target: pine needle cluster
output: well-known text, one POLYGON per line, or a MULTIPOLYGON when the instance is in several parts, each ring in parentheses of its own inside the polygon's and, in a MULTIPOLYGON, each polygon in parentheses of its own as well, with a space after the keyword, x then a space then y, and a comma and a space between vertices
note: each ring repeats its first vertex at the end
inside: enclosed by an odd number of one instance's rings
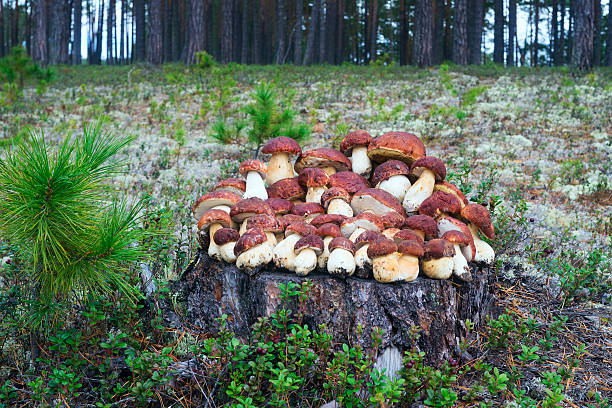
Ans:
POLYGON ((42 132, 30 132, 29 138, 8 150, 0 165, 0 236, 17 246, 30 274, 37 282, 40 300, 47 304, 91 291, 102 293, 118 290, 133 300, 137 298, 138 291, 130 285, 126 274, 131 264, 144 256, 143 251, 133 244, 140 239, 142 230, 138 228, 140 203, 130 206, 117 198, 117 191, 108 181, 123 170, 125 164, 114 156, 131 141, 126 137, 117 137, 104 130, 102 122, 84 126, 82 137, 67 137, 57 146, 50 146, 42 132))

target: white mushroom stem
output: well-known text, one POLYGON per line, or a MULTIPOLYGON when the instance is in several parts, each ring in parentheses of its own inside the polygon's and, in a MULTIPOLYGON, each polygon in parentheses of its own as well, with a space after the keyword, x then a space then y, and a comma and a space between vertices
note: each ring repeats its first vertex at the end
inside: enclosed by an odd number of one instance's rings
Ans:
POLYGON ((288 153, 282 152, 280 153, 276 153, 272 155, 267 167, 268 172, 267 173, 266 182, 269 186, 282 179, 294 177, 294 172, 293 167, 290 161, 290 157, 288 153))
MULTIPOLYGON (((478 227, 472 223, 469 223, 468 226, 473 238, 476 250, 474 257, 474 261, 479 262, 483 262, 487 264, 491 264, 493 262, 495 255, 493 248, 489 244, 483 240, 479 238, 478 233, 478 227)), ((466 248, 468 247, 464 247, 461 252, 467 251, 466 248)), ((466 253, 464 252, 464 256, 466 253)))
POLYGON ((371 162, 367 154, 367 146, 355 146, 352 150, 352 154, 350 159, 352 166, 352 171, 363 176, 368 177, 371 171, 372 167, 371 162))
POLYGON ((248 218, 247 218, 243 220, 239 229, 239 235, 242 236, 247 229, 247 222, 248 218))
POLYGON ((327 167, 323 167, 322 170, 329 176, 330 176, 336 173, 338 171, 333 166, 329 166, 327 167))
POLYGON ((331 253, 328 260, 327 265, 327 269, 330 274, 336 276, 341 276, 343 277, 350 276, 354 273, 355 269, 355 261, 353 256, 350 251, 342 248, 335 248, 331 253))
POLYGON ((341 199, 336 198, 329 201, 327 212, 329 214, 336 214, 343 215, 347 217, 352 217, 354 213, 352 208, 349 203, 341 199))
POLYGON ((409 282, 414 281, 418 277, 419 271, 419 261, 418 257, 410 255, 404 254, 400 254, 398 260, 399 268, 400 272, 398 277, 400 281, 409 282))
POLYGON ((321 197, 323 193, 327 190, 327 188, 323 186, 319 187, 309 187, 307 191, 306 198, 306 202, 308 202, 321 203, 321 197))
POLYGON ((435 182, 435 175, 430 169, 424 169, 418 180, 409 188, 404 197, 403 204, 404 209, 409 213, 417 211, 423 201, 432 195, 435 182))
POLYGON ((291 234, 284 239, 275 246, 272 252, 272 258, 276 266, 288 269, 293 272, 296 255, 294 251, 294 247, 297 242, 301 237, 296 234, 291 234))
POLYGON ((270 262, 271 254, 268 246, 264 245, 259 245, 245 251, 238 256, 236 260, 236 266, 240 269, 251 270, 257 267, 262 266, 270 262))
POLYGON ((220 251, 221 258, 226 262, 229 263, 233 263, 236 261, 236 257, 234 253, 235 242, 229 242, 224 244, 219 247, 220 251))
POLYGON ((263 200, 267 199, 268 195, 265 186, 264 180, 261 176, 257 171, 251 171, 247 173, 246 182, 246 189, 244 194, 243 199, 255 197, 259 198, 263 200))
POLYGON ((211 208, 212 209, 219 209, 224 211, 229 214, 230 210, 230 207, 226 205, 218 205, 211 208))
POLYGON ((369 247, 369 243, 366 243, 356 251, 354 256, 356 267, 365 269, 372 266, 372 261, 367 254, 367 251, 369 247))
POLYGON ((218 223, 212 223, 209 227, 209 235, 210 241, 208 251, 209 256, 216 259, 221 259, 220 247, 215 243, 213 237, 215 232, 222 228, 222 225, 218 223))
POLYGON ((455 254, 453 257, 453 274, 463 281, 467 282, 471 282, 472 278, 471 271, 466 259, 462 253, 459 244, 453 244, 455 252, 455 254))
POLYGON ((366 230, 360 227, 357 227, 353 233, 349 236, 349 240, 350 240, 354 243, 356 240, 361 234, 362 233, 366 231, 366 230))
POLYGON ((329 236, 325 236, 323 240, 324 245, 322 253, 319 255, 318 260, 318 264, 319 268, 324 269, 325 269, 330 255, 329 247, 329 244, 333 238, 333 237, 329 236))
POLYGON ((426 276, 433 279, 447 279, 452 275, 454 262, 452 257, 442 257, 437 259, 432 259, 422 262, 422 269, 426 276))
POLYGON ((410 180, 406 176, 402 175, 395 175, 386 180, 379 182, 376 187, 389 193, 401 202, 403 201, 407 192, 411 186, 410 180))
POLYGON ((392 282, 396 281, 399 274, 400 270, 397 253, 392 253, 387 255, 376 257, 372 259, 373 271, 373 276, 377 281, 385 283, 392 282))
POLYGON ((312 249, 308 248, 303 248, 295 258, 294 265, 294 269, 295 273, 299 276, 305 276, 317 267, 317 256, 316 252, 312 249))

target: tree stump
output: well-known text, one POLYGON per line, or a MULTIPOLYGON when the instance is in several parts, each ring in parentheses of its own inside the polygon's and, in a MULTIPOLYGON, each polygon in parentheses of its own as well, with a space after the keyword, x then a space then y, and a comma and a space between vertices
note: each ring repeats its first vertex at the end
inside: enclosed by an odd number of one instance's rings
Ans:
MULTIPOLYGON (((208 333, 216 333, 219 327, 218 318, 226 313, 228 328, 241 338, 247 340, 251 327, 259 317, 271 315, 281 304, 279 284, 291 282, 300 283, 307 279, 313 283, 304 307, 305 317, 303 322, 316 331, 322 323, 335 342, 353 344, 360 343, 366 350, 372 346, 371 333, 376 328, 382 329, 381 356, 384 351, 392 350, 396 357, 412 346, 410 331, 412 325, 422 328, 417 348, 426 353, 426 362, 436 364, 459 353, 458 345, 465 334, 465 320, 470 319, 477 327, 484 321, 485 316, 494 312, 495 298, 489 287, 489 268, 472 264, 473 281, 469 283, 452 280, 439 281, 421 277, 410 283, 383 284, 374 280, 351 277, 345 279, 335 278, 325 273, 313 273, 304 278, 276 268, 272 263, 250 275, 241 271, 234 265, 212 259, 206 253, 200 253, 198 264, 183 275, 180 285, 188 305, 186 317, 192 327, 208 333), (357 338, 357 325, 364 327, 361 336, 357 338)), ((296 311, 296 303, 289 307, 296 311)))

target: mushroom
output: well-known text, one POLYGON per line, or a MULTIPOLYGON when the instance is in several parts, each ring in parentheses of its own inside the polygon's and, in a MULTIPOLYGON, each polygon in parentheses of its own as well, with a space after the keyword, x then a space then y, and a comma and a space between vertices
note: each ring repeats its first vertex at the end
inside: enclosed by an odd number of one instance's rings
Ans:
POLYGON ((246 178, 246 189, 242 199, 256 197, 264 200, 268 198, 268 194, 265 186, 265 182, 267 170, 266 165, 262 162, 258 160, 249 160, 242 163, 239 169, 241 175, 246 178))
POLYGON ((354 258, 355 248, 353 242, 343 237, 336 237, 329 243, 330 255, 327 264, 327 269, 330 275, 340 277, 344 277, 351 276, 355 270, 355 262, 354 258))
POLYGON ((399 259, 398 257, 399 271, 396 281, 410 282, 415 280, 418 276, 419 272, 419 258, 424 255, 424 249, 422 241, 410 240, 403 240, 398 245, 399 259))
POLYGON ((298 181, 303 187, 307 188, 306 198, 306 202, 311 202, 319 204, 321 203, 321 196, 327 189, 327 185, 329 182, 329 176, 322 170, 318 168, 305 168, 300 173, 298 177, 298 181))
POLYGON ((407 228, 411 230, 421 237, 422 240, 428 239, 433 239, 438 237, 438 227, 435 220, 431 217, 426 215, 414 215, 407 218, 404 223, 404 228, 407 228))
POLYGON ((453 259, 455 252, 453 245, 449 242, 443 239, 434 239, 429 241, 425 242, 424 251, 424 255, 422 259, 422 269, 426 276, 433 279, 447 279, 452 275, 454 263, 453 259))
POLYGON ((238 202, 231 208, 230 213, 232 220, 238 223, 242 223, 239 232, 242 236, 246 229, 246 220, 253 216, 261 214, 273 215, 273 212, 270 206, 263 200, 253 196, 252 198, 244 199, 238 202))
POLYGON ((198 222, 198 233, 201 234, 208 232, 209 238, 208 255, 216 259, 221 259, 220 250, 214 239, 215 232, 220 229, 230 227, 231 223, 231 219, 228 213, 219 209, 210 209, 201 216, 198 222))
POLYGON ((340 151, 347 156, 350 155, 350 159, 352 166, 352 172, 368 177, 372 168, 371 162, 367 154, 367 148, 372 139, 371 135, 366 130, 357 130, 348 133, 340 144, 340 151))
POLYGON ((349 203, 350 201, 350 195, 346 190, 340 187, 331 187, 325 191, 321 197, 321 203, 327 211, 328 214, 335 214, 347 217, 352 217, 354 213, 352 208, 349 203))
POLYGON ((373 273, 375 280, 385 283, 396 281, 400 273, 400 268, 398 260, 397 245, 394 241, 390 239, 383 238, 370 243, 367 252, 369 258, 372 259, 373 273))
POLYGON ((229 213, 231 207, 242 199, 240 195, 227 191, 213 191, 205 194, 197 200, 192 209, 193 214, 196 220, 199 220, 204 213, 210 209, 220 209, 228 213, 229 213))
POLYGON ((401 231, 400 229, 396 228, 387 228, 382 231, 382 235, 386 238, 390 239, 394 239, 395 235, 401 231))
POLYGON ((370 188, 370 184, 366 178, 358 174, 351 171, 340 171, 330 176, 329 187, 340 187, 347 191, 349 194, 353 194, 361 190, 366 188, 370 188))
POLYGON ((337 150, 329 148, 319 148, 303 152, 298 158, 294 166, 295 172, 299 174, 304 168, 315 167, 323 169, 329 176, 339 171, 344 171, 351 170, 351 163, 347 157, 337 150))
POLYGON ((300 146, 296 140, 288 137, 277 137, 269 140, 263 147, 261 151, 264 154, 271 154, 271 157, 267 167, 268 169, 266 180, 267 184, 271 185, 280 180, 294 177, 293 167, 290 160, 291 156, 301 155, 302 151, 300 146))
POLYGON ((467 199, 463 193, 455 184, 445 181, 437 181, 434 185, 434 193, 437 191, 442 191, 454 195, 459 201, 462 209, 469 203, 467 199))
POLYGON ((229 178, 219 182, 214 186, 213 191, 228 191, 238 195, 242 197, 246 189, 246 183, 244 180, 235 178, 229 178))
POLYGON ((294 246, 294 251, 296 255, 294 262, 294 271, 299 276, 305 276, 317 267, 317 257, 322 253, 324 245, 323 240, 318 235, 312 234, 299 239, 294 246))
POLYGON ((307 223, 317 216, 326 213, 324 209, 320 204, 312 202, 298 204, 294 206, 291 212, 304 218, 307 223))
POLYGON ((234 247, 234 253, 236 257, 236 266, 240 269, 251 271, 256 268, 267 264, 270 260, 270 252, 267 245, 263 245, 267 239, 266 234, 260 229, 254 228, 247 231, 239 238, 234 247))
POLYGON ((387 192, 376 188, 365 188, 354 194, 351 200, 351 206, 355 214, 360 214, 364 212, 371 212, 380 216, 390 212, 397 212, 400 216, 405 216, 405 212, 400 203, 394 196, 387 192))
POLYGON ((489 264, 493 262, 495 254, 493 248, 486 242, 478 237, 478 233, 479 231, 485 236, 490 239, 494 239, 495 235, 494 228, 492 224, 489 211, 481 205, 477 204, 467 204, 461 212, 461 217, 467 221, 467 225, 470 231, 474 241, 475 249, 474 261, 489 264))
POLYGON ((277 244, 272 253, 272 258, 276 266, 284 268, 293 272, 296 255, 294 251, 294 247, 298 240, 302 237, 316 233, 316 228, 302 221, 300 222, 296 222, 288 226, 285 230, 285 238, 277 244))
POLYGON ((236 243, 240 237, 239 233, 235 230, 230 228, 222 228, 217 230, 214 234, 213 239, 214 243, 219 247, 219 253, 224 262, 233 263, 236 261, 236 257, 234 253, 234 248, 236 243))
POLYGON ((403 226, 406 218, 394 211, 392 211, 382 215, 381 218, 384 228, 396 228, 401 229, 403 226))
POLYGON ((441 238, 448 241, 453 245, 455 253, 453 260, 453 274, 463 281, 467 282, 471 282, 472 278, 471 271, 466 259, 462 253, 460 246, 463 247, 469 246, 471 238, 470 238, 460 231, 452 230, 444 233, 441 238))
POLYGON ((318 258, 318 265, 320 269, 325 269, 330 254, 329 245, 332 239, 342 236, 339 226, 331 223, 323 224, 317 228, 316 234, 322 238, 324 246, 323 251, 318 258))
POLYGON ((390 193, 401 202, 403 201, 407 191, 412 186, 407 176, 411 173, 409 167, 404 162, 397 160, 390 160, 376 167, 376 168, 372 176, 372 183, 375 187, 390 193))
POLYGON ((258 228, 262 230, 267 236, 267 240, 265 244, 269 246, 271 252, 277 243, 277 240, 275 234, 283 232, 284 229, 283 226, 276 217, 271 215, 265 214, 261 214, 248 218, 246 221, 246 230, 254 228, 258 228))
POLYGON ((347 217, 339 214, 320 214, 313 218, 309 223, 317 228, 324 224, 331 223, 340 226, 341 224, 347 217))
POLYGON ((295 203, 295 202, 300 200, 304 198, 305 194, 305 190, 299 184, 297 178, 293 178, 283 179, 278 181, 268 187, 267 191, 270 198, 279 198, 289 200, 295 203))
POLYGON ((405 230, 401 230, 393 235, 393 240, 398 244, 403 241, 415 241, 420 242, 422 245, 424 242, 423 238, 420 235, 413 231, 409 229, 403 229, 405 230))
POLYGON ((367 251, 371 242, 381 239, 382 235, 377 231, 372 230, 370 231, 365 231, 360 234, 355 241, 355 245, 356 249, 354 257, 359 277, 366 278, 369 276, 369 272, 372 266, 372 261, 368 255, 367 251))
POLYGON ((438 226, 438 237, 442 237, 446 232, 451 231, 458 231, 462 233, 468 237, 468 246, 460 248, 463 255, 468 262, 472 261, 476 252, 474 241, 471 234, 470 230, 466 224, 461 221, 447 215, 439 216, 436 221, 438 226))
POLYGON ((370 141, 368 148, 368 157, 375 162, 382 163, 390 159, 394 159, 402 161, 409 164, 420 158, 425 156, 426 150, 422 141, 416 135, 406 132, 388 132, 370 141))
POLYGON ((347 218, 341 225, 341 231, 343 236, 348 238, 354 242, 361 233, 365 231, 373 231, 380 232, 384 227, 381 219, 377 215, 370 213, 363 213, 355 217, 347 218))
POLYGON ((276 216, 281 216, 290 213, 294 206, 294 205, 290 200, 279 198, 267 198, 266 202, 271 208, 273 212, 276 216))
POLYGON ((435 218, 445 215, 459 213, 461 210, 461 204, 459 200, 455 195, 441 191, 436 191, 429 197, 422 202, 419 208, 419 215, 426 215, 435 218))
POLYGON ((440 181, 444 180, 446 173, 446 168, 443 162, 439 159, 432 156, 427 156, 417 160, 410 166, 411 174, 419 179, 410 187, 406 193, 403 203, 406 212, 415 212, 426 198, 432 195, 434 186, 436 180, 440 181))

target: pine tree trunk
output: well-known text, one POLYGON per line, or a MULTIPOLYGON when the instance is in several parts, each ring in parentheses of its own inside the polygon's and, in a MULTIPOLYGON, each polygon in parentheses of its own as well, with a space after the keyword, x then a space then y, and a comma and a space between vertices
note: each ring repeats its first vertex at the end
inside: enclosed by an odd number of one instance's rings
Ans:
POLYGON ((509 0, 509 10, 508 31, 509 35, 506 62, 508 66, 515 66, 515 44, 516 38, 517 22, 516 17, 517 7, 516 0, 509 0))
POLYGON ((74 25, 72 55, 72 64, 77 65, 81 64, 81 30, 82 22, 81 24, 82 14, 82 0, 75 0, 73 5, 74 25))
POLYGON ((377 49, 378 27, 378 0, 372 0, 371 6, 370 19, 371 22, 369 32, 370 39, 369 40, 369 49, 370 61, 372 62, 376 61, 377 57, 377 49))
POLYGON ((313 62, 315 43, 315 36, 321 10, 321 0, 314 0, 313 6, 310 15, 309 23, 308 28, 306 48, 305 52, 304 61, 304 65, 311 65, 313 62))
POLYGON ((12 24, 11 47, 16 47, 19 43, 19 7, 20 9, 18 2, 15 2, 15 5, 13 11, 13 22, 12 24))
POLYGON ((233 0, 233 6, 232 29, 232 48, 233 52, 232 55, 232 61, 236 62, 240 61, 241 54, 241 16, 242 12, 241 7, 241 0, 233 0))
POLYGON ((337 10, 338 4, 337 0, 327 0, 326 25, 326 56, 325 61, 331 64, 336 64, 337 48, 336 50, 337 42, 337 38, 338 8, 337 10))
POLYGON ((252 26, 253 45, 252 60, 254 64, 261 64, 261 54, 260 50, 261 44, 261 25, 258 23, 260 22, 261 10, 262 7, 259 0, 255 0, 253 3, 253 11, 252 20, 253 28, 252 26))
POLYGON ((113 30, 115 23, 115 10, 116 0, 109 0, 107 24, 107 33, 106 40, 107 48, 106 57, 107 65, 111 65, 114 64, 113 44, 116 40, 113 34, 113 30))
MULTIPOLYGON (((444 36, 442 33, 444 32, 443 28, 445 9, 444 0, 434 0, 433 4, 434 8, 434 30, 433 55, 433 61, 436 66, 442 63, 444 58, 444 36)), ((467 41, 466 44, 467 47, 467 41)))
POLYGON ((285 0, 276 0, 275 19, 275 45, 275 64, 281 64, 284 62, 285 48, 285 28, 287 20, 286 15, 285 4, 285 0))
POLYGON ((534 50, 533 52, 534 56, 532 63, 533 66, 537 66, 539 62, 539 31, 540 9, 540 0, 534 0, 534 8, 535 6, 534 14, 535 12, 534 21, 534 44, 532 45, 534 50))
POLYGON ((569 19, 568 42, 568 46, 566 60, 568 64, 571 64, 572 60, 574 42, 575 20, 575 9, 574 2, 570 0, 569 5, 569 19))
POLYGON ((606 62, 607 66, 612 66, 612 1, 609 1, 608 6, 607 30, 606 45, 606 62))
POLYGON ((172 13, 171 6, 172 0, 163 0, 162 5, 162 61, 165 62, 172 60, 172 13))
POLYGON ((399 0, 399 61, 400 65, 406 65, 407 63, 407 28, 407 19, 406 0, 399 0))
POLYGON ((593 0, 576 0, 576 6, 574 11, 575 15, 575 26, 572 53, 572 65, 574 69, 583 70, 588 70, 592 68, 593 50, 594 13, 594 7, 593 0))
POLYGON ((70 28, 70 23, 69 12, 68 5, 66 0, 54 0, 50 6, 50 12, 49 47, 49 64, 66 64, 68 61, 68 44, 69 38, 66 37, 66 27, 70 28))
POLYGON ((483 4, 484 0, 468 0, 467 20, 468 46, 468 64, 478 65, 482 63, 482 28, 483 4))
POLYGON ((192 64, 196 62, 196 53, 202 51, 204 48, 204 2, 201 0, 188 0, 188 33, 187 46, 186 61, 188 64, 192 64))
MULTIPOLYGON (((453 45, 452 32, 452 11, 451 0, 445 0, 444 9, 444 21, 445 19, 444 28, 444 60, 452 60, 453 45)), ((468 63, 470 56, 470 47, 471 43, 470 42, 471 29, 472 28, 468 27, 468 63)), ((470 0, 468 2, 468 21, 471 21, 471 5, 470 0)))
POLYGON ((171 32, 172 42, 171 40, 172 48, 171 53, 172 61, 179 61, 181 57, 181 53, 182 49, 181 44, 181 33, 180 26, 181 28, 180 17, 180 9, 178 0, 173 0, 171 9, 172 13, 172 27, 171 32))
POLYGON ((304 7, 303 0, 295 0, 295 17, 296 19, 294 43, 294 65, 301 65, 302 61, 302 49, 303 33, 302 29, 303 25, 303 15, 304 7))
POLYGON ((233 33, 233 1, 229 0, 227 1, 223 1, 221 6, 222 8, 222 28, 221 51, 221 59, 223 63, 228 63, 232 61, 233 53, 232 43, 233 33))
POLYGON ((558 0, 552 0, 552 5, 550 37, 549 52, 549 61, 551 65, 557 65, 558 63, 557 59, 558 37, 558 0))
POLYGON ((494 5, 494 11, 495 15, 494 22, 494 54, 493 58, 495 63, 502 64, 504 63, 504 23, 503 4, 503 0, 495 0, 494 5))
POLYGON ((344 35, 345 37, 344 28, 344 19, 345 7, 344 0, 337 0, 337 21, 338 21, 336 29, 336 55, 335 62, 338 64, 342 64, 344 61, 345 53, 345 49, 344 35))
POLYGON ((323 64, 325 61, 326 45, 326 39, 325 35, 326 31, 326 18, 327 18, 326 14, 327 0, 321 0, 321 7, 319 13, 319 37, 318 35, 319 41, 319 47, 318 60, 319 64, 323 64))
POLYGON ((454 41, 453 54, 453 63, 460 65, 466 65, 468 61, 467 13, 467 0, 456 0, 454 12, 455 13, 453 37, 454 41))
POLYGON ((162 0, 150 0, 149 13, 149 30, 147 50, 147 62, 158 65, 162 63, 163 57, 163 42, 162 35, 163 37, 162 12, 162 0))
MULTIPOLYGON (((45 0, 34 0, 32 5, 34 25, 34 30, 32 52, 32 59, 42 65, 46 65, 48 61, 47 44, 47 9, 45 0)), ((3 44, 3 39, 0 33, 0 44, 3 44)), ((0 22, 0 31, 3 32, 2 27, 0 22)), ((2 48, 0 45, 0 53, 2 48)))
POLYGON ((249 38, 248 26, 249 18, 249 4, 248 0, 242 0, 242 8, 241 31, 242 38, 241 43, 241 58, 240 60, 242 64, 248 64, 248 54, 249 46, 248 48, 249 38))
POLYGON ((433 62, 433 10, 431 0, 415 0, 415 27, 414 50, 414 60, 415 64, 421 67, 427 66, 431 66, 433 62))
POLYGON ((26 49, 27 55, 31 55, 32 30, 33 21, 32 14, 32 7, 31 0, 26 0, 24 10, 25 8, 25 37, 26 49))
MULTIPOLYGON (((5 15, 3 0, 0 0, 0 58, 4 57, 5 53, 4 46, 4 13, 5 15)), ((34 1, 38 3, 38 0, 34 0, 34 1)))
POLYGON ((565 1, 562 0, 559 6, 560 10, 559 32, 556 53, 557 51, 557 64, 560 65, 565 63, 565 13, 566 10, 565 1))
POLYGON ((144 4, 145 0, 134 0, 135 31, 134 59, 137 61, 145 61, 145 8, 144 4))
POLYGON ((594 22, 593 45, 593 66, 599 66, 601 63, 601 0, 594 0, 594 22))

